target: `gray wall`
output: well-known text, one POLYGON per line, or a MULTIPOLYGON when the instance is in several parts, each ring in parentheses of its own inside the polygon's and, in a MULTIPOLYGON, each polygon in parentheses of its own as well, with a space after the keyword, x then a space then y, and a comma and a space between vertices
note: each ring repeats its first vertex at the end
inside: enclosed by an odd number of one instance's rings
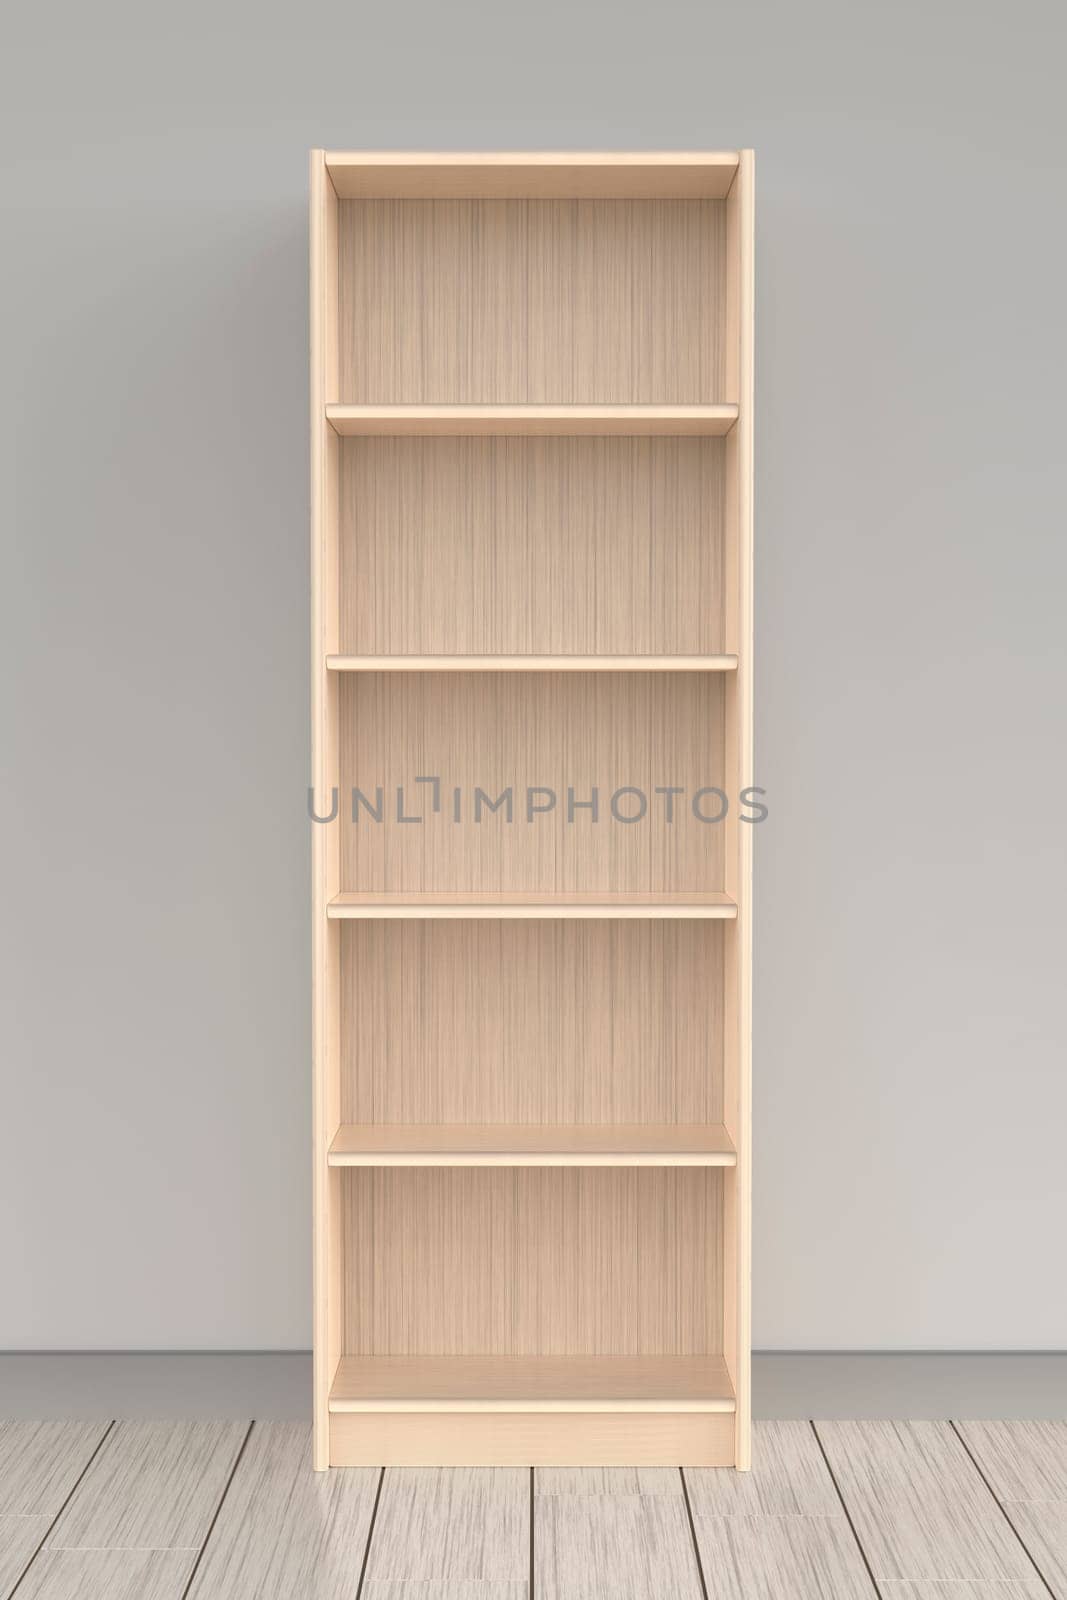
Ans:
POLYGON ((312 146, 757 148, 758 158, 758 773, 773 807, 758 840, 755 1338, 760 1347, 1061 1347, 1067 1345, 1064 940, 1064 449, 1063 13, 1051 4, 782 4, 582 3, 164 7, 23 6, 11 22, 2 107, 4 388, 4 659, 3 1117, 0 1121, 0 1345, 20 1347, 300 1347, 309 1343, 308 640, 306 409, 306 150, 312 146))

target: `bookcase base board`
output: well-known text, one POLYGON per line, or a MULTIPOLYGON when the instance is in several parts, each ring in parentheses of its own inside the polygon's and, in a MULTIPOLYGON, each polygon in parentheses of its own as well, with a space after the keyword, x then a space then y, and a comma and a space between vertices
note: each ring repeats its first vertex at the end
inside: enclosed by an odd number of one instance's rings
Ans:
POLYGON ((735 1420, 732 1414, 628 1413, 561 1414, 515 1413, 455 1414, 384 1413, 330 1416, 329 1461, 331 1466, 716 1466, 735 1465, 735 1420))

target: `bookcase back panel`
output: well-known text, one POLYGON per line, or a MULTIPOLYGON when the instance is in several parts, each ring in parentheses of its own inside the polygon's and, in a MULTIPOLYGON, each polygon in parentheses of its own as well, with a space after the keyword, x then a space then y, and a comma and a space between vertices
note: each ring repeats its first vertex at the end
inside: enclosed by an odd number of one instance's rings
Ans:
POLYGON ((722 1350, 722 1174, 692 1169, 369 1169, 344 1173, 345 1249, 344 1353, 351 1355, 714 1354, 722 1350))
POLYGON ((694 892, 723 889, 723 821, 721 797, 701 792, 723 784, 723 675, 704 673, 475 673, 362 673, 346 675, 339 688, 341 796, 341 889, 348 891, 539 891, 694 892), (357 800, 357 822, 348 809, 355 788, 382 814, 379 822, 357 800), (433 810, 434 785, 414 780, 439 778, 439 810, 433 810))
POLYGON ((340 649, 355 654, 715 654, 723 650, 723 440, 699 438, 350 438, 341 447, 340 649))
POLYGON ((722 1121, 722 1048, 723 929, 720 923, 695 921, 437 921, 349 922, 341 930, 341 1121, 347 1123, 702 1124, 722 1121))
POLYGON ((338 209, 339 401, 351 404, 702 404, 722 400, 725 314, 725 203, 714 200, 481 200, 342 200, 338 209))

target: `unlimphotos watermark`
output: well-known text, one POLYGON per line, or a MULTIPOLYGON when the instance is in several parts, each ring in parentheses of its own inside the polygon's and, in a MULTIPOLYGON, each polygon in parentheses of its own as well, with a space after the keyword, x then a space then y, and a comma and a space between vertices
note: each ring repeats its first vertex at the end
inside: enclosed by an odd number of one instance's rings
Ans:
MULTIPOLYGON (((456 824, 491 820, 533 825, 549 817, 566 824, 607 822, 626 826, 645 822, 672 825, 690 818, 702 825, 718 825, 731 815, 731 799, 723 788, 713 784, 693 789, 677 784, 654 785, 649 791, 632 783, 611 787, 596 784, 578 789, 571 785, 509 785, 493 795, 484 785, 445 785, 439 775, 421 775, 397 785, 376 784, 370 792, 353 785, 348 799, 348 815, 352 823, 421 825, 433 817, 456 824)), ((766 790, 755 785, 740 789, 735 801, 736 820, 753 826, 767 820, 766 790)), ((308 789, 308 815, 314 823, 327 825, 340 819, 340 789, 335 785, 330 791, 329 810, 321 812, 314 787, 308 789)))

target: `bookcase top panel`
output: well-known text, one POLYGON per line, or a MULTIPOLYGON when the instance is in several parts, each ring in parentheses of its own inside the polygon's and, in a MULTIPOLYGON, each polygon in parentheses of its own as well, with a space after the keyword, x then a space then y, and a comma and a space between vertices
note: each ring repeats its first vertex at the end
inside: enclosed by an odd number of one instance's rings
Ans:
POLYGON ((395 198, 454 199, 486 198, 505 199, 543 198, 636 199, 725 199, 739 165, 739 152, 512 152, 504 153, 336 152, 325 152, 326 167, 339 199, 395 198))

